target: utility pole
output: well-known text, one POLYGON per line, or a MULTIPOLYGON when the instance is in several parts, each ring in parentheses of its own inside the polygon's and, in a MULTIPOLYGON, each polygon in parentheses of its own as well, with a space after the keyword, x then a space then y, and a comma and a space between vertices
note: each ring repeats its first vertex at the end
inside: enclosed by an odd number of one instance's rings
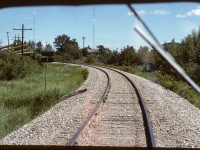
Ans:
POLYGON ((9 32, 5 32, 7 33, 8 45, 8 50, 9 48, 9 32))
POLYGON ((13 28, 13 30, 18 30, 22 31, 22 54, 23 56, 24 43, 23 39, 24 41, 24 30, 33 30, 31 29, 26 29, 24 28, 24 24, 22 24, 22 28, 21 29, 17 29, 13 28))
POLYGON ((18 35, 18 43, 20 40, 20 38, 23 38, 19 36, 19 33, 18 35))
POLYGON ((15 37, 13 37, 16 42, 16 40, 17 38, 15 33, 15 37))
POLYGON ((20 45, 19 44, 20 41, 18 40, 22 37, 19 37, 19 33, 17 38, 16 33, 12 40, 14 40, 14 42, 16 45, 20 45))
POLYGON ((14 40, 14 44, 16 44, 17 41, 15 40, 17 39, 16 34, 15 35, 12 40, 14 40))
POLYGON ((35 49, 35 43, 36 45, 35 40, 36 42, 35 37, 35 15, 34 17, 34 29, 33 36, 34 40, 33 38, 34 42, 34 51, 35 49))
POLYGON ((23 38, 19 36, 19 35, 18 33, 17 41, 17 45, 20 45, 20 38, 23 38))
POLYGON ((82 37, 83 41, 83 47, 84 49, 84 45, 85 37, 82 37))
POLYGON ((93 48, 94 50, 95 38, 95 6, 93 6, 93 48))

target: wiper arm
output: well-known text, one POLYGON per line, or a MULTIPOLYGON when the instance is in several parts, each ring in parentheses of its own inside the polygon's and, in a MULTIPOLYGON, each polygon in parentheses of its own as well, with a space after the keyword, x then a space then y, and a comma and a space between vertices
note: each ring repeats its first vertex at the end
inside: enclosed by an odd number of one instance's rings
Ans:
POLYGON ((139 26, 135 26, 134 28, 137 33, 154 49, 171 65, 189 84, 200 94, 200 88, 186 73, 183 69, 169 53, 165 50, 163 48, 159 43, 156 37, 155 36, 148 27, 139 15, 131 5, 132 4, 128 4, 128 6, 132 12, 133 12, 135 16, 142 24, 147 31, 151 36, 154 39, 155 43, 153 43, 147 35, 142 30, 139 26))

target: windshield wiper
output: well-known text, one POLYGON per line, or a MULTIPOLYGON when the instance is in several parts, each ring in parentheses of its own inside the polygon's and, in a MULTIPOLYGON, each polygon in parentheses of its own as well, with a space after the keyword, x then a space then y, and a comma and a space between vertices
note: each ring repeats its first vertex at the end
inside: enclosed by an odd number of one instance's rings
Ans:
POLYGON ((200 94, 200 88, 186 73, 183 69, 176 61, 167 51, 163 49, 162 45, 160 44, 155 36, 146 24, 135 10, 131 5, 132 4, 127 4, 130 9, 135 16, 141 23, 150 35, 154 40, 154 42, 152 42, 148 36, 145 33, 139 26, 135 26, 134 28, 137 33, 154 49, 172 66, 186 81, 187 82, 200 94))

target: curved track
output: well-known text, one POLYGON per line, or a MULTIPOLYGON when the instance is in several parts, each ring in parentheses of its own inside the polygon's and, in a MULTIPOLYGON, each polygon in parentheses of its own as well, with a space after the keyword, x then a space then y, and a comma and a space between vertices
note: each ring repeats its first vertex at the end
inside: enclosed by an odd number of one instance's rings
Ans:
POLYGON ((106 68, 114 71, 115 71, 125 77, 131 84, 134 88, 136 92, 137 96, 139 100, 139 102, 143 115, 144 124, 145 128, 146 140, 148 148, 149 147, 156 147, 155 139, 153 133, 151 122, 148 114, 147 108, 146 106, 142 95, 139 91, 136 86, 131 79, 124 74, 116 70, 110 68, 106 68))
MULTIPOLYGON (((107 81, 107 85, 105 90, 102 96, 99 101, 94 108, 89 114, 85 120, 82 124, 78 129, 77 131, 68 142, 67 145, 73 145, 78 137, 82 131, 86 126, 90 120, 94 115, 97 111, 97 110, 103 102, 106 97, 106 95, 107 95, 110 88, 110 78, 108 74, 103 70, 99 68, 95 67, 92 67, 97 69, 98 69, 102 71, 106 74, 108 80, 107 81)), ((91 67, 93 66, 89 66, 91 67)))
POLYGON ((103 146, 133 146, 152 147, 156 147, 151 125, 148 114, 145 104, 141 95, 134 84, 127 76, 120 72, 113 69, 108 68, 104 68, 95 67, 95 68, 102 70, 106 75, 108 79, 107 87, 102 97, 85 121, 82 125, 74 135, 69 141, 66 145, 72 145, 75 143, 78 145, 103 146), (111 89, 107 97, 106 103, 101 108, 99 107, 105 98, 109 88, 111 89), (96 121, 90 121, 90 119, 96 121), (93 116, 97 113, 98 115, 93 116), (115 81, 118 80, 118 82, 115 81))

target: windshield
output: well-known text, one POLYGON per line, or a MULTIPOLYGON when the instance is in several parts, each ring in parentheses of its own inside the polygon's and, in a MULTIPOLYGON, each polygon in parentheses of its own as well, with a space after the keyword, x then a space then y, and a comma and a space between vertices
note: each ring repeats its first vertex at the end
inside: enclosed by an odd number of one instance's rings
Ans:
MULTIPOLYGON (((94 121, 89 123, 91 127, 86 128, 74 144, 80 146, 96 146, 145 147, 149 146, 145 136, 145 129, 140 129, 137 123, 133 130, 119 123, 118 120, 129 124, 129 120, 138 120, 143 117, 131 119, 129 115, 124 112, 129 110, 128 103, 124 100, 130 98, 130 92, 122 93, 130 88, 128 84, 123 84, 127 89, 121 88, 125 79, 104 69, 104 73, 82 65, 91 65, 102 67, 114 68, 128 74, 143 97, 149 116, 155 142, 158 147, 200 147, 199 140, 200 125, 198 117, 200 105, 199 90, 200 78, 200 3, 166 3, 144 4, 122 5, 101 5, 67 6, 21 7, 0 9, 0 64, 0 145, 18 144, 23 145, 66 145, 76 132, 98 102, 106 86, 107 75, 111 79, 111 86, 108 91, 107 98, 99 109, 94 121), (49 130, 45 127, 39 130, 41 121, 51 125, 54 131, 51 136, 42 130, 49 130), (128 105, 119 108, 111 106, 116 98, 120 98, 120 107, 123 102, 128 105), (56 115, 62 116, 64 109, 58 110, 65 105, 67 117, 63 120, 56 115), (170 53, 169 60, 175 64, 175 69, 163 58, 170 53), (146 30, 146 24, 158 41, 157 43, 146 30), (153 44, 140 35, 141 31, 148 35, 153 44), (57 120, 52 121, 48 119, 48 113, 52 117, 55 112, 57 120), (103 118, 116 110, 123 112, 114 114, 107 118, 103 118), (101 120, 112 120, 113 122, 106 123, 101 120), (139 19, 134 15, 134 11, 139 15, 139 19), (179 72, 184 72, 189 76, 184 76, 179 72), (127 132, 121 132, 123 128, 127 128, 127 132), (106 132, 101 132, 104 125, 106 132), (106 112, 107 107, 113 111, 106 112), (114 130, 107 130, 107 128, 117 128, 114 130), (82 97, 78 97, 79 93, 83 93, 82 97), (157 48, 163 50, 163 55, 157 48), (55 111, 51 115, 51 110, 55 111), (182 71, 179 66, 185 71, 182 71)), ((134 101, 134 109, 142 109, 141 104, 136 106, 134 101)), ((145 120, 138 123, 145 124, 145 120)))

